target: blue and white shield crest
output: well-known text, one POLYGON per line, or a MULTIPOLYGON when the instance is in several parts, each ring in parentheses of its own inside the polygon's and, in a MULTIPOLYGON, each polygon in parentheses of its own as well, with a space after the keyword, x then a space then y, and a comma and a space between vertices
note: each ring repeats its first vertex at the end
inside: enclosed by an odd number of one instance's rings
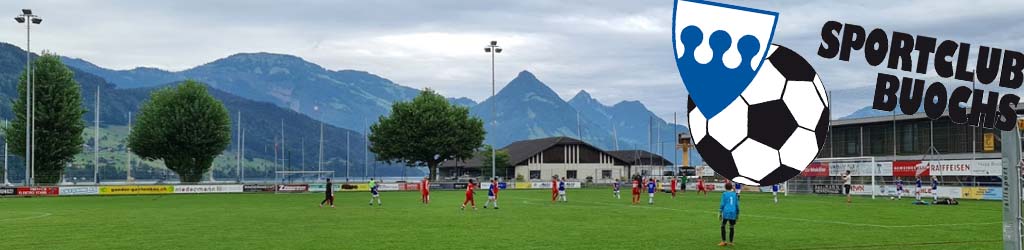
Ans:
POLYGON ((745 90, 759 70, 769 51, 779 14, 774 12, 699 0, 677 0, 674 7, 673 40, 677 67, 684 84, 693 102, 708 119, 715 116, 736 99, 745 90))

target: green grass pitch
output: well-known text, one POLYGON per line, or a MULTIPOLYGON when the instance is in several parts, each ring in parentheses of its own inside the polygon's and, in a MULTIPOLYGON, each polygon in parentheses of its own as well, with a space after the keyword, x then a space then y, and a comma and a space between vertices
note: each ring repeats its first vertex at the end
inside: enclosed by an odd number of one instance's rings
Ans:
MULTIPOLYGON (((338 192, 336 198, 337 208, 318 208, 322 194, 237 194, 89 197, 0 198, 0 249, 719 249, 718 192, 705 197, 690 191, 673 200, 667 194, 659 193, 653 206, 647 205, 645 193, 641 205, 630 205, 628 189, 620 201, 612 198, 610 189, 584 189, 568 191, 569 203, 551 204, 549 190, 510 190, 500 193, 500 210, 482 208, 487 192, 477 192, 478 211, 458 209, 464 196, 462 191, 433 191, 430 206, 419 204, 419 192, 382 192, 383 207, 368 206, 369 193, 338 192)), ((741 212, 736 234, 736 249, 995 249, 1001 246, 1001 209, 999 201, 964 201, 958 206, 914 206, 907 197, 900 201, 856 197, 851 205, 838 196, 794 195, 782 197, 779 204, 772 204, 770 194, 744 193, 740 198, 741 212)))

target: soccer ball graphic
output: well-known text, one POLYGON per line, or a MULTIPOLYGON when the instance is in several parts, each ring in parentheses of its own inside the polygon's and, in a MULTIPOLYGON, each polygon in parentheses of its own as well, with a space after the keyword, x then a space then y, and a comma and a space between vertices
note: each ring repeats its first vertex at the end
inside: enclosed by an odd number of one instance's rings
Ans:
POLYGON ((797 175, 812 162, 823 144, 828 133, 830 112, 827 92, 815 71, 806 60, 790 49, 772 44, 767 58, 750 84, 737 98, 718 114, 707 120, 688 96, 688 118, 691 135, 699 154, 715 172, 735 182, 750 185, 768 186, 786 181, 797 175))

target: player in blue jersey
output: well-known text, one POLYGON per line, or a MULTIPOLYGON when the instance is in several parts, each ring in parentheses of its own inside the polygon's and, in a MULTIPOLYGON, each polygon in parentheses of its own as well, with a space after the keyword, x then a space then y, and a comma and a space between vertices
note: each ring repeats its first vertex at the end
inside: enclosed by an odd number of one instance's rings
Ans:
POLYGON ((738 198, 740 196, 742 189, 743 184, 738 182, 734 182, 735 192, 738 198))
POLYGON ((371 195, 372 195, 370 200, 369 203, 370 206, 374 206, 373 205, 374 200, 376 200, 378 206, 382 206, 381 198, 380 197, 378 187, 379 189, 379 186, 372 178, 368 184, 370 189, 371 195))
POLYGON ((771 186, 771 187, 774 203, 778 204, 778 193, 780 189, 780 185, 779 184, 775 184, 771 186))
POLYGON ((562 202, 567 202, 566 191, 566 181, 565 177, 562 177, 558 183, 558 195, 562 202))
POLYGON ((932 175, 931 180, 931 190, 933 197, 933 202, 938 201, 938 193, 937 191, 939 183, 936 177, 932 175))
POLYGON ((733 190, 733 183, 726 183, 725 186, 726 191, 722 195, 720 203, 721 234, 722 241, 717 245, 722 246, 733 245, 734 234, 735 230, 735 225, 738 219, 739 211, 739 203, 737 194, 733 190), (726 229, 725 231, 726 223, 730 225, 728 241, 726 241, 726 229))
POLYGON ((916 185, 914 193, 915 193, 915 198, 918 202, 919 201, 921 200, 921 196, 922 182, 920 178, 920 176, 916 176, 916 185))
POLYGON ((901 200, 903 192, 904 192, 904 184, 902 179, 898 177, 897 176, 896 185, 896 195, 897 199, 901 200))
POLYGON ((649 196, 649 205, 653 205, 654 203, 654 197, 656 190, 656 183, 654 178, 650 178, 646 185, 649 196))
POLYGON ((613 196, 617 199, 621 199, 620 192, 621 184, 619 179, 615 179, 614 183, 613 184, 613 196))
POLYGON ((497 201, 499 189, 498 178, 493 178, 489 188, 488 189, 488 200, 483 207, 486 209, 488 205, 489 204, 493 203, 494 207, 494 209, 499 209, 498 205, 498 201, 497 201))

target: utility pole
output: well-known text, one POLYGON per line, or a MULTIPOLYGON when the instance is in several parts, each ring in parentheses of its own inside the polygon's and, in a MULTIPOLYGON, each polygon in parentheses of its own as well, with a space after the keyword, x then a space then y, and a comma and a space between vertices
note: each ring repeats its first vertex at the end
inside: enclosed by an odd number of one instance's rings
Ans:
MULTIPOLYGON (((131 173, 132 169, 132 165, 131 148, 126 146, 127 163, 127 167, 126 182, 130 183, 134 181, 133 180, 131 173)), ((128 131, 129 135, 131 134, 132 130, 132 113, 128 111, 128 131)))
POLYGON ((346 158, 345 156, 346 164, 346 183, 349 182, 350 178, 351 161, 350 156, 350 131, 346 129, 346 158))
POLYGON ((101 86, 97 85, 96 94, 94 116, 94 181, 96 184, 100 184, 99 173, 99 151, 100 145, 99 128, 100 106, 100 87, 101 86))
POLYGON ((236 141, 238 145, 236 145, 237 150, 236 151, 236 163, 237 167, 236 172, 236 176, 239 178, 235 181, 241 183, 242 179, 241 169, 242 161, 242 144, 241 137, 242 133, 241 118, 241 113, 239 110, 237 117, 237 122, 236 141))

